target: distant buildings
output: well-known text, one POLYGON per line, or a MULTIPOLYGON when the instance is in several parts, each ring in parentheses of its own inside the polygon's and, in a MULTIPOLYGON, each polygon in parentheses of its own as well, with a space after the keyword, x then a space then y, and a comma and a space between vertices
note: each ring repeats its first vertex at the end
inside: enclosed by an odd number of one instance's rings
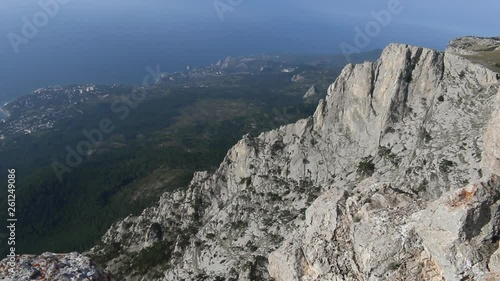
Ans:
POLYGON ((109 95, 109 90, 117 86, 116 85, 108 86, 82 85, 63 87, 57 86, 37 89, 31 94, 19 98, 9 103, 6 103, 0 111, 8 117, 0 123, 0 134, 3 139, 13 134, 19 133, 30 134, 45 129, 51 129, 57 121, 71 116, 70 114, 75 108, 75 106, 86 101, 103 99, 109 95))

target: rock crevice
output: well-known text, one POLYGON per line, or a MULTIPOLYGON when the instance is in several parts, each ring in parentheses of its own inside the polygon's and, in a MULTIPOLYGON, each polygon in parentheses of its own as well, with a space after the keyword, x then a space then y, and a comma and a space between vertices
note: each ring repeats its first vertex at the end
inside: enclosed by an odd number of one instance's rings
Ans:
MULTIPOLYGON (((255 137, 246 136, 229 151, 224 161, 214 174, 197 174, 188 190, 164 195, 156 207, 145 210, 141 216, 127 219, 114 225, 104 237, 105 244, 93 249, 92 253, 98 255, 109 251, 106 245, 118 242, 121 246, 116 257, 108 262, 108 269, 118 272, 129 265, 131 253, 141 253, 153 247, 144 232, 153 222, 164 226, 163 239, 175 246, 163 248, 173 256, 154 269, 165 280, 266 280, 270 278, 281 281, 330 280, 456 280, 462 278, 480 278, 497 275, 497 234, 491 230, 498 228, 496 212, 499 164, 498 150, 499 86, 495 72, 456 54, 392 43, 386 48, 379 61, 346 66, 311 117, 255 137), (472 189, 476 190, 467 201, 450 208, 448 199, 461 190, 467 193, 472 189)), ((124 275, 131 280, 142 280, 136 273, 124 271, 124 275)))

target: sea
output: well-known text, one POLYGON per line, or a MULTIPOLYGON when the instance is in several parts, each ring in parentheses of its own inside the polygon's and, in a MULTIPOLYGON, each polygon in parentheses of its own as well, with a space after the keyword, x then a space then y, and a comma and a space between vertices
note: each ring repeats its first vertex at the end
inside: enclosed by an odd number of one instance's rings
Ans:
MULTIPOLYGON (((234 9, 223 21, 214 10, 197 19, 192 13, 184 18, 162 12, 161 6, 156 9, 132 11, 113 10, 97 12, 90 9, 77 11, 61 6, 57 14, 48 18, 48 22, 37 29, 32 38, 24 37, 22 31, 28 23, 45 20, 40 14, 40 7, 35 6, 0 11, 0 89, 0 106, 21 95, 29 93, 38 88, 54 85, 93 84, 139 84, 146 74, 145 67, 159 65, 162 72, 182 71, 187 66, 206 66, 228 56, 295 53, 306 54, 338 54, 342 52, 340 45, 343 41, 354 46, 357 27, 363 28, 363 21, 351 22, 344 19, 330 19, 309 17, 288 19, 268 17, 264 20, 253 18, 242 20, 235 20, 243 10, 234 9)), ((454 35, 412 27, 410 33, 407 26, 393 25, 382 28, 378 35, 369 38, 369 43, 358 50, 367 51, 380 48, 391 42, 396 41, 439 49, 443 49, 454 35)))

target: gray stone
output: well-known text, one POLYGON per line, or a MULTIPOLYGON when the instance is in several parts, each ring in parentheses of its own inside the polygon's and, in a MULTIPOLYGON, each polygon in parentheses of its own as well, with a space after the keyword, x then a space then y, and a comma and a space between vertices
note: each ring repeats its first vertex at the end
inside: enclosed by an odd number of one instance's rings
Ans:
MULTIPOLYGON (((247 135, 232 148, 214 173, 197 173, 188 189, 164 194, 156 205, 145 210, 140 216, 127 218, 114 224, 102 239, 103 244, 92 249, 90 255, 109 256, 113 245, 120 245, 120 250, 107 264, 107 271, 122 275, 127 280, 268 280, 273 277, 275 281, 341 280, 494 280, 499 276, 500 258, 498 247, 498 201, 500 165, 500 102, 498 74, 484 66, 463 57, 456 39, 447 53, 400 44, 389 44, 378 61, 347 66, 329 89, 325 100, 321 100, 313 116, 255 137, 247 135), (128 270, 134 258, 153 245, 166 245, 164 249, 170 258, 148 270, 146 277, 128 270), (148 231, 155 222, 162 227, 162 239, 148 231)), ((461 41, 486 40, 489 45, 497 39, 466 39, 461 41)))

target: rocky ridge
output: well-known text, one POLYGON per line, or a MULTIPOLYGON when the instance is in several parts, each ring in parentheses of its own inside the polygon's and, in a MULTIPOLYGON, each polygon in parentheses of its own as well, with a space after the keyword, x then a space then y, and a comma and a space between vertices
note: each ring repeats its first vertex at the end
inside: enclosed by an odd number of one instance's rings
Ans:
POLYGON ((14 261, 15 267, 11 268, 10 261, 6 259, 0 262, 0 280, 16 280, 20 281, 29 280, 46 280, 69 281, 112 281, 111 276, 100 269, 88 258, 77 253, 61 254, 45 253, 39 256, 31 255, 25 255, 16 257, 14 261), (12 270, 13 274, 8 271, 12 270))
POLYGON ((138 217, 128 217, 109 228, 100 245, 88 252, 121 280, 274 280, 278 281, 321 280, 495 280, 500 274, 499 226, 500 210, 500 99, 498 74, 451 51, 443 52, 400 44, 391 44, 386 48, 379 61, 347 66, 329 90, 326 100, 320 102, 314 116, 255 137, 247 135, 231 149, 216 172, 198 172, 187 189, 164 194, 156 205, 147 209, 138 217))
POLYGON ((303 98, 306 102, 310 103, 317 102, 319 101, 321 96, 320 95, 318 92, 317 88, 314 85, 309 88, 309 90, 304 94, 303 98))
POLYGON ((187 190, 164 195, 156 206, 146 210, 140 217, 130 217, 112 227, 91 254, 99 256, 109 254, 111 244, 116 258, 108 262, 108 270, 121 274, 132 280, 150 280, 139 272, 126 270, 126 265, 140 263, 140 258, 159 245, 167 257, 148 273, 158 280, 439 280, 485 279, 498 274, 498 179, 498 154, 499 82, 494 72, 459 55, 393 43, 385 49, 379 61, 347 66, 329 90, 325 101, 321 101, 314 116, 256 137, 246 136, 232 148, 215 174, 198 173, 187 190))
POLYGON ((482 52, 489 51, 487 52, 496 51, 500 51, 500 37, 486 38, 488 37, 479 37, 470 36, 466 37, 457 38, 451 41, 447 49, 447 52, 463 55, 474 55, 482 52))

